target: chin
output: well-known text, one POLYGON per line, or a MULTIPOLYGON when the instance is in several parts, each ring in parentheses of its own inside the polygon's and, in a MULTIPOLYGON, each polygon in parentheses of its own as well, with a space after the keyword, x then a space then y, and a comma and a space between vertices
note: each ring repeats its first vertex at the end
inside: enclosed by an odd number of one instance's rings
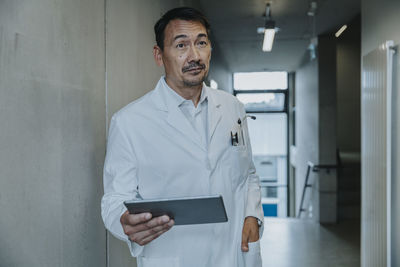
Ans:
POLYGON ((193 86, 197 86, 202 85, 202 84, 206 78, 207 74, 207 72, 203 73, 200 73, 200 75, 193 77, 194 76, 184 79, 183 80, 184 85, 192 87, 193 86))
POLYGON ((204 75, 203 77, 202 77, 195 79, 184 79, 183 82, 185 86, 190 86, 190 87, 202 85, 203 81, 204 83, 205 77, 204 75))

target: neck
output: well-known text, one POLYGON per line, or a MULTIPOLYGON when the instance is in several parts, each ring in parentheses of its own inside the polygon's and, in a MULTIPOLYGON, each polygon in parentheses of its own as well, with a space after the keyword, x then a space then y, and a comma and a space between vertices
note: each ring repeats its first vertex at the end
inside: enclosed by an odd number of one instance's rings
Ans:
POLYGON ((198 104, 199 103, 203 85, 202 84, 194 86, 178 86, 170 80, 167 77, 165 80, 169 87, 175 91, 176 93, 182 97, 187 100, 192 100, 193 103, 196 108, 198 104))

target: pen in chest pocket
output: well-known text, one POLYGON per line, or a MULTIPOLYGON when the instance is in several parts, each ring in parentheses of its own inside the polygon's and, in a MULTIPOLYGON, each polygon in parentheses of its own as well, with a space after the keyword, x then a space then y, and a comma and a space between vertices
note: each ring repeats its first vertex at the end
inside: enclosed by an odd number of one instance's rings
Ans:
POLYGON ((244 138, 243 123, 245 119, 249 117, 250 118, 254 120, 256 119, 256 117, 251 115, 245 115, 242 119, 240 118, 238 119, 237 124, 236 123, 233 131, 231 131, 231 140, 232 146, 234 146, 245 145, 244 138))

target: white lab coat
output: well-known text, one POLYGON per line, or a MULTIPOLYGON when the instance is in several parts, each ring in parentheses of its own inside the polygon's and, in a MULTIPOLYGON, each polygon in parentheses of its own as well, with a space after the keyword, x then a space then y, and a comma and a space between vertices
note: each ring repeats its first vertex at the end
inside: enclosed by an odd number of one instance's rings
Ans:
POLYGON ((247 125, 244 121, 244 145, 231 146, 231 131, 237 129, 237 121, 245 116, 243 105, 233 96, 225 92, 204 87, 208 96, 208 151, 203 145, 190 123, 178 107, 168 106, 165 100, 165 90, 170 90, 162 76, 154 90, 123 108, 113 116, 110 126, 104 172, 104 187, 105 193, 102 200, 102 215, 106 228, 116 237, 127 242, 132 256, 137 257, 138 267, 240 267, 244 266, 261 267, 260 245, 259 241, 249 244, 249 253, 241 252, 241 242, 242 228, 245 217, 250 216, 263 220, 260 192, 259 179, 255 172, 247 129, 247 125), (214 195, 222 194, 229 222, 214 224, 175 226, 155 240, 144 246, 131 242, 123 232, 119 217, 126 211, 122 201, 134 199, 138 192, 143 199, 214 195))

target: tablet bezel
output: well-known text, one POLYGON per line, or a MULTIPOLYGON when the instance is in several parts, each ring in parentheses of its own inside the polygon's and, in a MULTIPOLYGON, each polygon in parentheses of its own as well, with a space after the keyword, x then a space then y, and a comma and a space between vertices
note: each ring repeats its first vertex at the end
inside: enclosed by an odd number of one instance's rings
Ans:
POLYGON ((167 215, 175 221, 175 225, 188 225, 195 224, 218 223, 227 222, 228 218, 222 196, 220 195, 215 195, 211 196, 200 196, 190 197, 170 198, 156 199, 134 200, 123 202, 131 214, 136 214, 148 212, 152 214, 153 218, 158 216, 167 215))

